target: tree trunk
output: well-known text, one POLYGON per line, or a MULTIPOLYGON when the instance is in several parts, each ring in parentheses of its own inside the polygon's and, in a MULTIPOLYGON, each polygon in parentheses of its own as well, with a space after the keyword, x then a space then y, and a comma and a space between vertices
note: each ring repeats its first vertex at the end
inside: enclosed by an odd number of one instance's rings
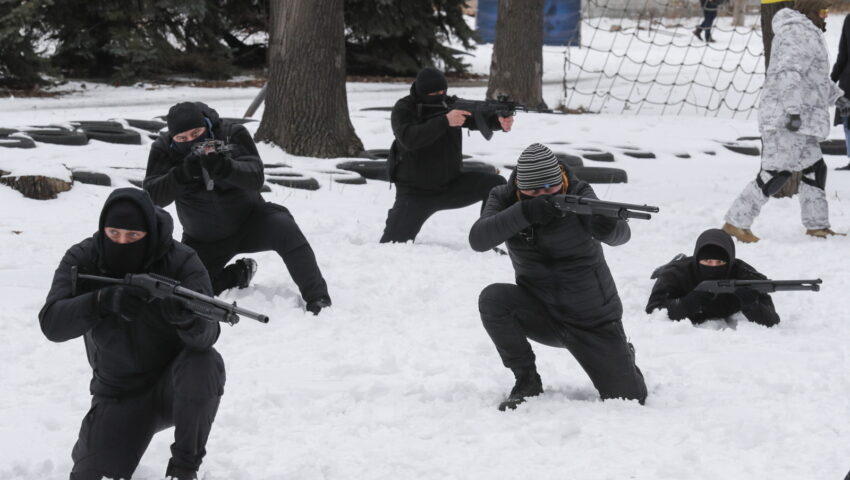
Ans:
POLYGON ((744 26, 745 22, 745 11, 747 0, 732 0, 733 16, 733 21, 732 25, 735 27, 739 27, 744 26))
POLYGON ((533 107, 545 108, 542 93, 544 18, 544 0, 499 0, 496 30, 496 36, 491 63, 487 94, 488 98, 496 98, 501 95, 507 95, 511 100, 533 107))
POLYGON ((272 141, 290 154, 328 158, 355 155, 363 151, 362 143, 356 134, 349 118, 345 80, 345 57, 343 0, 273 0, 271 4, 271 30, 269 54, 269 76, 265 111, 255 139, 259 141, 272 141))
POLYGON ((791 8, 795 5, 793 1, 783 1, 769 4, 762 3, 760 8, 762 35, 763 38, 765 71, 768 67, 772 41, 773 37, 772 21, 775 14, 782 8, 791 8))

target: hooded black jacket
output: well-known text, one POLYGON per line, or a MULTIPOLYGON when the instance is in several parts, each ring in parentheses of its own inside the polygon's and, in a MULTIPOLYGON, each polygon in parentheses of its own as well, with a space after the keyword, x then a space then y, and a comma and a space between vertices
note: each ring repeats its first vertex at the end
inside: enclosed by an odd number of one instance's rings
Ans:
MULTIPOLYGON (((675 303, 692 291, 703 280, 698 276, 697 260, 699 251, 706 246, 713 245, 721 247, 727 253, 729 260, 725 279, 754 280, 763 280, 767 278, 745 262, 735 257, 735 247, 732 238, 723 232, 710 231, 700 237, 695 247, 693 256, 674 261, 661 268, 658 277, 650 295, 646 310, 647 314, 659 308, 667 309, 669 317, 674 320, 680 320, 687 317, 676 312, 680 312, 675 303)), ((742 310, 740 302, 734 294, 720 294, 705 304, 701 312, 688 317, 693 323, 701 323, 709 319, 725 318, 742 310)), ((742 312, 748 320, 766 326, 778 324, 780 320, 776 313, 771 297, 767 294, 759 294, 758 303, 742 312)))
MULTIPOLYGON (((625 221, 597 216, 581 216, 569 213, 545 225, 530 225, 523 215, 517 195, 514 172, 507 184, 493 189, 478 221, 473 225, 469 237, 470 245, 475 251, 484 252, 505 241, 516 273, 516 283, 524 287, 552 310, 553 315, 561 321, 582 326, 593 326, 622 319, 622 305, 612 276, 605 260, 600 242, 613 246, 624 244, 630 239, 630 229, 625 221)), ((562 163, 568 179, 567 193, 597 199, 596 195, 589 184, 574 177, 567 166, 562 163)))
POLYGON ((251 136, 242 125, 220 120, 216 111, 202 103, 198 102, 199 107, 212 126, 211 133, 215 139, 223 140, 235 147, 232 152, 233 170, 226 179, 216 180, 214 190, 208 191, 200 181, 182 185, 175 175, 175 169, 182 165, 184 156, 171 148, 173 141, 171 135, 164 133, 152 144, 143 186, 157 206, 164 207, 176 200, 178 217, 186 234, 195 239, 207 242, 229 237, 236 233, 255 208, 264 202, 260 193, 264 182, 263 165, 251 136))
POLYGON ((78 281, 76 296, 72 296, 71 267, 77 265, 79 273, 110 276, 103 263, 102 252, 104 213, 112 202, 122 199, 133 200, 146 215, 149 227, 148 234, 155 241, 150 243, 142 271, 161 275, 180 281, 183 287, 212 296, 211 284, 206 270, 193 250, 172 239, 173 223, 169 214, 153 205, 144 191, 127 189, 112 193, 106 202, 101 217, 99 230, 91 237, 73 246, 67 251, 55 273, 52 285, 45 304, 38 315, 43 334, 51 341, 62 342, 83 336, 89 362, 94 372, 90 387, 91 394, 112 397, 132 396, 151 387, 180 352, 185 348, 201 351, 209 350, 217 339, 220 331, 219 323, 196 318, 194 324, 186 330, 175 329, 160 313, 160 301, 153 301, 143 312, 137 312, 131 322, 112 315, 100 316, 96 302, 97 289, 108 286, 85 280, 78 281))
MULTIPOLYGON (((462 127, 450 127, 446 115, 449 110, 422 106, 422 101, 415 92, 415 81, 409 95, 397 101, 391 113, 391 124, 395 139, 392 150, 397 151, 398 161, 392 180, 400 191, 440 192, 446 190, 448 185, 460 175, 462 163, 462 128, 477 130, 474 119, 469 117, 462 127)), ((486 119, 490 128, 495 131, 502 130, 496 114, 486 119)))

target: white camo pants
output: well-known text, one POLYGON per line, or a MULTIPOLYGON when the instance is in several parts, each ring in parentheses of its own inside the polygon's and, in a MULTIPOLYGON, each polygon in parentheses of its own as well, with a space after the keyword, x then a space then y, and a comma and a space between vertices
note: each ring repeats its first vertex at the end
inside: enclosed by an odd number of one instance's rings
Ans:
MULTIPOLYGON (((759 214, 762 207, 770 197, 764 195, 755 180, 747 185, 731 206, 725 217, 726 222, 739 228, 750 229, 755 219, 759 214)), ((829 228, 828 211, 828 205, 824 190, 801 182, 798 195, 801 209, 802 224, 808 229, 814 229, 829 228)), ((764 182, 768 182, 773 176, 763 170, 758 173, 764 182)), ((814 173, 810 173, 805 177, 814 180, 814 173)))

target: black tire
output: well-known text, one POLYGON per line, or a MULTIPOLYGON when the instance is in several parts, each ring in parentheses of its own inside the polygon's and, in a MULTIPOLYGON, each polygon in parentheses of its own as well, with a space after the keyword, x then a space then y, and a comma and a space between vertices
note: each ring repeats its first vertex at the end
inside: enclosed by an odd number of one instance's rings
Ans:
POLYGON ((319 172, 330 176, 331 180, 335 183, 357 185, 366 184, 366 179, 357 173, 345 170, 324 170, 319 172))
POLYGON ((563 141, 554 141, 550 142, 544 143, 544 145, 569 145, 570 143, 571 142, 563 141))
POLYGON ((602 152, 598 153, 586 153, 582 155, 583 158, 588 160, 606 162, 614 162, 615 160, 613 154, 609 152, 602 152))
POLYGON ((580 167, 584 165, 582 158, 578 156, 560 152, 555 152, 555 155, 558 160, 570 167, 580 167))
POLYGON ((759 156, 761 153, 758 147, 751 146, 732 143, 727 143, 722 145, 727 149, 733 152, 738 153, 745 155, 752 156, 759 156))
POLYGON ((35 143, 30 137, 22 136, 8 136, 0 137, 0 147, 7 148, 15 148, 28 149, 36 147, 35 143))
POLYGON ((577 167, 572 170, 574 174, 578 179, 583 180, 589 183, 603 184, 614 183, 628 183, 628 178, 627 173, 622 169, 602 167, 577 167))
POLYGON ((336 168, 355 172, 367 179, 388 181, 387 162, 384 160, 363 160, 361 161, 347 161, 336 165, 336 168))
POLYGON ((222 117, 221 119, 222 121, 226 121, 231 123, 244 125, 244 124, 253 122, 257 122, 258 120, 251 118, 246 118, 226 117, 222 117))
POLYGON ((73 121, 68 123, 72 125, 80 128, 84 130, 91 128, 96 130, 99 129, 108 129, 119 130, 124 128, 122 124, 118 122, 112 121, 73 121))
POLYGON ((264 168, 268 169, 269 168, 291 168, 291 166, 287 164, 283 163, 270 163, 268 164, 264 164, 264 168))
POLYGON ((652 159, 657 158, 655 154, 651 152, 641 151, 633 151, 629 150, 623 152, 624 155, 635 158, 646 159, 652 159))
POLYGON ((763 139, 759 136, 742 136, 744 137, 740 137, 735 141, 760 141, 763 139))
POLYGON ((143 180, 139 180, 131 179, 130 178, 129 183, 137 187, 138 188, 143 188, 143 180))
POLYGON ((261 192, 263 193, 267 193, 271 192, 271 189, 269 185, 268 184, 264 184, 261 188, 261 192))
POLYGON ((366 155, 367 154, 371 156, 367 158, 374 158, 387 159, 390 151, 390 149, 370 149, 365 151, 366 155))
POLYGON ((85 184, 104 186, 110 186, 112 185, 110 177, 106 174, 95 172, 82 171, 76 170, 78 171, 72 171, 72 177, 73 181, 85 184))
POLYGON ((320 188, 320 184, 316 179, 308 177, 299 176, 295 177, 281 176, 266 177, 266 182, 273 184, 293 188, 308 190, 317 190, 320 188))
POLYGON ((687 153, 682 153, 678 154, 675 154, 675 157, 680 158, 686 159, 691 158, 691 155, 687 153))
POLYGON ((461 172, 471 172, 493 174, 498 174, 498 169, 494 166, 490 164, 478 161, 465 161, 462 163, 461 172))
POLYGON ((820 143, 821 150, 824 155, 838 155, 847 156, 847 150, 845 140, 834 139, 830 139, 820 143))
POLYGON ((130 130, 121 128, 93 127, 83 127, 83 130, 90 140, 96 140, 116 144, 141 145, 142 142, 140 133, 134 130, 130 130))
POLYGON ((392 111, 394 107, 368 107, 366 108, 361 108, 360 111, 392 111))
POLYGON ((43 143, 63 145, 76 146, 86 145, 88 142, 88 136, 82 131, 72 131, 61 128, 55 129, 42 129, 26 130, 25 133, 35 141, 43 143))
POLYGON ((162 121, 155 120, 124 119, 130 127, 136 128, 154 133, 157 133, 167 126, 167 123, 162 121))
POLYGON ((16 133, 20 130, 4 128, 0 128, 0 137, 5 137, 14 133, 16 133))

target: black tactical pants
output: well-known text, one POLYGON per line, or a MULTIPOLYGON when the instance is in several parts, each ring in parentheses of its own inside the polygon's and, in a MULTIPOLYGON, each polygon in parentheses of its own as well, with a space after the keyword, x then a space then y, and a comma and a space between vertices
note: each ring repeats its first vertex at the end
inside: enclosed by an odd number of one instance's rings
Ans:
POLYGON ((485 203, 492 188, 506 183, 505 179, 497 174, 477 172, 465 172, 449 184, 447 190, 440 192, 415 192, 407 190, 398 190, 394 205, 389 211, 384 232, 380 243, 413 241, 425 222, 430 216, 439 211, 466 207, 480 201, 485 203))
POLYGON ((214 294, 218 295, 224 290, 235 287, 239 281, 236 271, 239 267, 235 265, 225 266, 238 253, 250 253, 274 250, 280 255, 291 277, 298 287, 305 301, 312 301, 328 294, 326 283, 317 264, 314 252, 289 211, 284 207, 268 202, 253 212, 237 234, 222 240, 211 242, 203 242, 184 235, 183 242, 195 250, 208 271, 212 282, 214 294))
POLYGON ((551 347, 566 348, 576 359, 588 375, 603 399, 615 398, 638 399, 642 404, 648 394, 641 371, 635 364, 634 349, 627 340, 620 320, 585 329, 565 322, 556 322, 545 306, 522 287, 511 284, 492 284, 484 289, 479 298, 479 309, 484 326, 491 338, 505 366, 511 369, 533 365, 535 357, 528 339, 551 347))
POLYGON ((175 426, 175 440, 171 447, 173 465, 197 471, 206 452, 205 447, 219 404, 225 382, 224 362, 217 351, 211 349, 205 352, 185 350, 179 354, 154 387, 138 396, 121 399, 93 396, 91 408, 83 420, 77 441, 72 452, 74 465, 70 476, 71 480, 99 480, 103 477, 130 479, 155 433, 175 426))

